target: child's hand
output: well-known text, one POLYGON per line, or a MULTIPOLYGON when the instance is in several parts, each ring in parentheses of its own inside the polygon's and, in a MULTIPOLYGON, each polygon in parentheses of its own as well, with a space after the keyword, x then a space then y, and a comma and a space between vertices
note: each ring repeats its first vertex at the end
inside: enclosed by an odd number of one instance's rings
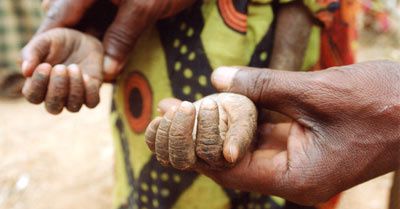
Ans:
POLYGON ((65 106, 70 112, 78 112, 83 104, 91 108, 95 107, 99 102, 99 91, 103 78, 102 74, 103 56, 103 48, 101 42, 93 37, 71 29, 66 29, 56 28, 40 34, 33 38, 23 50, 22 55, 23 60, 22 69, 24 76, 28 77, 23 89, 23 93, 27 99, 32 103, 38 104, 44 101, 47 111, 53 114, 57 114, 61 112, 65 106))
MULTIPOLYGON (((246 152, 253 139, 257 126, 257 111, 253 103, 246 97, 240 95, 229 93, 221 93, 212 95, 198 101, 193 104, 189 102, 183 102, 177 107, 169 108, 163 117, 158 117, 151 122, 146 131, 146 142, 151 150, 155 153, 158 161, 164 165, 170 165, 178 169, 185 170, 200 168, 222 169, 232 165, 240 160, 246 152)), ((165 101, 163 105, 159 104, 161 109, 165 109, 165 101)))

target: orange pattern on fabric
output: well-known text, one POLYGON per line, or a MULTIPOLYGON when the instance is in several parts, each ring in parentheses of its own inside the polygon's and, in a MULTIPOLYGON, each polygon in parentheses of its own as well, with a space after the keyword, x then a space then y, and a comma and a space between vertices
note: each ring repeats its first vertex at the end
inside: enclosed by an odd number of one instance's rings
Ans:
POLYGON ((137 133, 141 133, 144 132, 148 124, 150 123, 152 114, 152 107, 153 101, 151 88, 148 82, 145 77, 138 73, 133 73, 129 76, 128 76, 124 83, 124 107, 125 115, 127 119, 132 130, 137 133), (133 108, 139 108, 139 114, 135 115, 132 111, 132 103, 130 102, 134 102, 134 104, 139 106, 133 108), (138 94, 138 96, 142 101, 131 101, 133 91, 138 94))
POLYGON ((233 4, 232 0, 218 0, 218 6, 220 10, 222 18, 227 25, 237 31, 244 33, 247 31, 247 15, 241 13, 237 11, 236 10, 233 4))
MULTIPOLYGON (((321 31, 320 59, 315 68, 316 70, 321 69, 325 69, 330 67, 353 64, 355 61, 354 51, 352 45, 356 38, 356 16, 359 6, 359 2, 352 0, 340 0, 340 9, 333 14, 333 18, 322 18, 325 27, 321 31)), ((317 206, 318 209, 336 209, 340 199, 340 193, 327 202, 317 206)), ((321 11, 321 13, 316 15, 327 15, 322 13, 326 13, 329 11, 321 11)))
MULTIPOLYGON (((356 38, 355 22, 356 16, 359 6, 359 2, 351 0, 341 0, 340 2, 341 6, 339 10, 335 11, 333 15, 332 22, 325 24, 321 32, 320 60, 318 65, 314 69, 323 69, 335 66, 338 66, 352 64, 356 61, 355 60, 354 52, 352 48, 352 44, 356 38)), ((322 16, 322 14, 329 11, 321 11, 321 14, 317 14, 322 16)))

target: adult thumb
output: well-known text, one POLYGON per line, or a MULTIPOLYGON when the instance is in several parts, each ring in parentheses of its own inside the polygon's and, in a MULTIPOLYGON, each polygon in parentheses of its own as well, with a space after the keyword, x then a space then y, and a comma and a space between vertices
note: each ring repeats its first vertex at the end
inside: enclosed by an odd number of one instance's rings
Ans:
POLYGON ((76 25, 80 20, 88 9, 88 8, 92 6, 96 0, 84 0, 80 1, 74 0, 47 0, 43 2, 42 6, 46 11, 46 15, 37 31, 37 35, 51 29, 59 27, 70 27, 76 25))
POLYGON ((312 75, 313 73, 285 71, 266 69, 243 67, 220 67, 214 71, 211 77, 212 84, 218 91, 235 93, 245 95, 254 102, 257 106, 282 113, 292 118, 297 118, 299 114, 304 112, 308 106, 309 102, 307 96, 312 90, 312 75))

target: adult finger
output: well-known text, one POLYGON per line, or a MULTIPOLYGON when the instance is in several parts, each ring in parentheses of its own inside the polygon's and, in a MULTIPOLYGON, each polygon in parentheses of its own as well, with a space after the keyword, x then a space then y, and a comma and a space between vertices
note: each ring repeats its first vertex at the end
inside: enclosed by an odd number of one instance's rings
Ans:
POLYGON ((104 71, 105 79, 108 80, 115 77, 120 71, 126 59, 137 40, 146 27, 150 25, 158 19, 167 1, 156 1, 152 0, 148 1, 143 1, 127 0, 121 2, 119 5, 119 9, 115 19, 106 32, 103 40, 103 44, 106 51, 106 55, 104 61, 104 71))
POLYGON ((48 89, 45 100, 46 106, 47 111, 52 114, 59 114, 62 110, 66 102, 68 95, 69 86, 68 85, 69 81, 66 66, 62 65, 56 65, 53 69, 50 76, 50 80, 49 82, 48 89))
POLYGON ((97 0, 52 0, 46 2, 41 6, 45 8, 48 7, 47 11, 46 16, 42 22, 36 34, 38 34, 53 28, 73 26, 78 23, 88 9, 97 0))
POLYGON ((44 101, 46 94, 48 84, 52 67, 49 64, 46 63, 39 65, 35 70, 32 76, 32 77, 27 79, 22 91, 23 94, 29 102, 36 104, 39 104, 44 101))
POLYGON ((284 114, 291 117, 295 117, 300 113, 310 107, 309 104, 314 103, 308 97, 312 92, 314 84, 312 79, 314 74, 313 72, 295 72, 275 70, 244 67, 219 67, 212 75, 212 83, 217 90, 221 91, 241 94, 249 98, 258 105, 284 114))
POLYGON ((22 69, 22 74, 26 77, 31 77, 35 69, 39 64, 45 60, 50 51, 51 40, 49 36, 45 35, 42 36, 39 36, 35 37, 23 48, 21 53, 23 62, 21 67, 22 69))
POLYGON ((81 71, 77 65, 73 64, 67 67, 69 78, 69 92, 67 104, 67 109, 71 112, 78 112, 82 106, 85 100, 85 90, 82 76, 81 71))

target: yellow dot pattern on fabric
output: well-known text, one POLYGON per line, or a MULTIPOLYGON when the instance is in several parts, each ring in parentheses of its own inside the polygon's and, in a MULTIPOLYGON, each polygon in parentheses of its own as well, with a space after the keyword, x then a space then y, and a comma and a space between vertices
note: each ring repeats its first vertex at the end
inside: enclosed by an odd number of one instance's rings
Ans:
POLYGON ((266 61, 268 56, 267 52, 263 52, 259 55, 259 59, 262 61, 266 61))
POLYGON ((193 28, 189 28, 186 34, 188 37, 192 37, 194 34, 194 29, 193 28))
POLYGON ((168 181, 169 177, 170 176, 166 173, 162 173, 160 177, 162 181, 168 181))
POLYGON ((173 176, 173 181, 176 183, 180 183, 181 179, 181 177, 179 175, 175 174, 173 176))
POLYGON ((182 90, 185 95, 189 95, 190 94, 192 90, 190 86, 186 85, 187 86, 184 86, 182 90))
POLYGON ((271 204, 267 202, 268 203, 265 203, 263 208, 266 209, 270 209, 271 208, 271 204))
POLYGON ((196 56, 196 53, 194 52, 190 52, 188 56, 188 60, 191 61, 195 60, 196 56))
POLYGON ((159 201, 157 199, 153 199, 152 202, 153 207, 158 208, 159 206, 159 201))
POLYGON ((182 66, 182 63, 178 61, 176 62, 175 63, 174 67, 175 71, 180 71, 182 66))
POLYGON ((166 188, 161 189, 161 193, 160 191, 162 197, 168 197, 170 195, 170 191, 166 188))
POLYGON ((141 189, 144 191, 148 191, 149 188, 147 184, 143 182, 141 185, 141 189))
POLYGON ((184 73, 184 77, 188 79, 192 78, 193 74, 192 70, 188 68, 186 68, 183 73, 184 73))
POLYGON ((147 203, 148 201, 148 197, 146 195, 142 195, 141 197, 141 201, 144 203, 147 203))
POLYGON ((178 48, 180 45, 180 40, 179 39, 175 39, 173 44, 174 48, 178 48))
POLYGON ((180 49, 180 53, 182 54, 186 54, 188 51, 188 49, 186 45, 182 45, 180 49))
POLYGON ((203 94, 199 93, 196 93, 195 95, 195 99, 198 100, 202 99, 203 98, 203 94))
POLYGON ((200 75, 198 79, 199 84, 202 86, 206 86, 207 84, 207 77, 203 75, 200 75))
POLYGON ((151 189, 152 193, 157 194, 158 194, 158 189, 157 185, 153 184, 151 187, 151 189))
POLYGON ((153 170, 150 172, 151 179, 152 178, 154 180, 156 180, 158 176, 157 172, 153 170))

